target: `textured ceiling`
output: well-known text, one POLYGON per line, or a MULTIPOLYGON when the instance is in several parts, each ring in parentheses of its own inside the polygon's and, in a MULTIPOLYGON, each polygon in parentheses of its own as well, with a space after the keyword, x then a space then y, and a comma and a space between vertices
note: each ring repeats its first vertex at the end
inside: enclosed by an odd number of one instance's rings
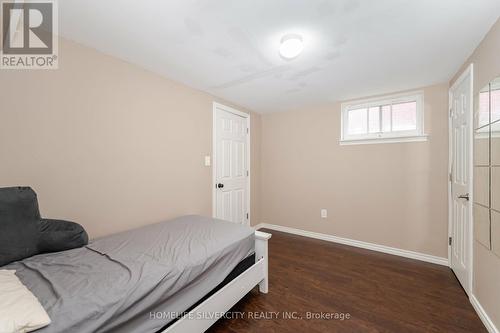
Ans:
POLYGON ((167 1, 153 0, 65 0, 59 2, 61 35, 190 86, 210 93, 258 112, 282 111, 313 106, 346 99, 413 88, 448 81, 470 54, 498 18, 500 13, 500 0, 293 0, 171 0, 167 1), (280 39, 286 33, 300 33, 306 42, 304 52, 296 59, 289 61, 282 59, 278 53, 280 39))

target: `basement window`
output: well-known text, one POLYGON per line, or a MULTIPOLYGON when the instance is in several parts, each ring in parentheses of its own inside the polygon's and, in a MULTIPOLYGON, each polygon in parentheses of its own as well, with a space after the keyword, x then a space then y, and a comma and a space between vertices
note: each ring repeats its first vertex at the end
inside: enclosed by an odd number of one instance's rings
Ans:
POLYGON ((412 93, 395 95, 377 99, 363 100, 354 101, 342 104, 342 113, 341 144, 383 143, 398 142, 425 141, 427 137, 423 132, 423 92, 414 92, 412 93))

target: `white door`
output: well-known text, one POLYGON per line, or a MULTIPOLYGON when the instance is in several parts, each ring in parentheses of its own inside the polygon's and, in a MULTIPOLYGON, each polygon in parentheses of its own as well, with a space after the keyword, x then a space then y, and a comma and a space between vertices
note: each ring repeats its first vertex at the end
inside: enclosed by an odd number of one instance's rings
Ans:
POLYGON ((450 252, 451 267, 465 291, 469 293, 471 285, 471 262, 472 230, 471 226, 472 216, 472 207, 470 197, 471 193, 472 173, 471 139, 472 135, 472 66, 463 74, 450 90, 451 115, 450 124, 450 151, 451 155, 450 194, 451 240, 450 252))
POLYGON ((215 144, 214 153, 214 216, 217 218, 242 224, 249 224, 249 137, 250 133, 249 128, 249 120, 248 115, 227 107, 214 103, 214 146, 215 144))

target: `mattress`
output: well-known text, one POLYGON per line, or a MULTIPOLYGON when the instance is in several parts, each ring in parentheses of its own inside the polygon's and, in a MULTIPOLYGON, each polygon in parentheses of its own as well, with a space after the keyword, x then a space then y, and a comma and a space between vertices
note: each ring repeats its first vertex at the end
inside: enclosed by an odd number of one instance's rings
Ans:
POLYGON ((40 301, 52 320, 52 324, 36 332, 44 333, 75 332, 155 332, 174 320, 177 315, 187 310, 222 282, 239 263, 254 252, 254 230, 249 227, 201 216, 185 216, 176 219, 94 240, 86 247, 55 253, 39 255, 2 267, 16 270, 16 274, 40 301))
POLYGON ((237 277, 248 269, 255 264, 256 256, 254 252, 253 254, 247 257, 240 262, 238 264, 229 274, 224 280, 207 294, 200 299, 188 309, 184 312, 176 319, 170 322, 157 332, 155 333, 161 333, 172 325, 184 315, 195 309, 199 305, 223 288, 237 277))

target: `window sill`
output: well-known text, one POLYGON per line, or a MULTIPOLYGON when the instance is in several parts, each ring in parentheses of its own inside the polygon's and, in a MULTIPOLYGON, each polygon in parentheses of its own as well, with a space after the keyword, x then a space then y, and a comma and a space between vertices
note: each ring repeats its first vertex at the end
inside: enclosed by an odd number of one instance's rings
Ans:
POLYGON ((341 145, 349 145, 372 144, 377 144, 396 143, 419 142, 423 142, 428 141, 428 135, 421 135, 417 136, 400 137, 386 138, 363 139, 345 140, 340 140, 339 143, 341 145))

